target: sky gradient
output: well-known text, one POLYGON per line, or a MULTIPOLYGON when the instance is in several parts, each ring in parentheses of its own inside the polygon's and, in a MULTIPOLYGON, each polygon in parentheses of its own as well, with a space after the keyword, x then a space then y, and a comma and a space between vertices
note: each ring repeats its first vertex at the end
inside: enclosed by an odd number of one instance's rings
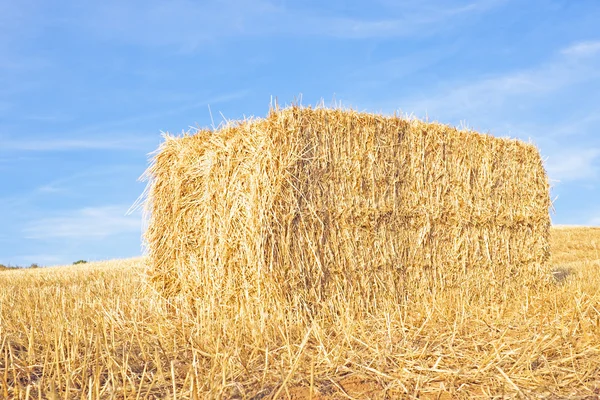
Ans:
POLYGON ((600 3, 596 1, 439 0, 307 1, 266 0, 172 1, 146 0, 81 2, 73 0, 0 0, 0 225, 0 263, 15 265, 49 265, 141 255, 141 213, 125 214, 146 186, 138 180, 148 165, 148 155, 161 143, 161 132, 179 133, 195 126, 206 127, 223 120, 266 115, 272 96, 285 105, 301 95, 303 105, 334 102, 362 111, 389 113, 399 110, 411 115, 493 134, 530 140, 541 149, 552 184, 555 224, 600 225, 600 65, 600 3))

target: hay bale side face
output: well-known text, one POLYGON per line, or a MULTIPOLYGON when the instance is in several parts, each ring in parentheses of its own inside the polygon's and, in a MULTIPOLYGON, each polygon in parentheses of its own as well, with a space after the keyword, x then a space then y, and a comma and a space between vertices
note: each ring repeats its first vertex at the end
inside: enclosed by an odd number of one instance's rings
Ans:
POLYGON ((549 189, 543 165, 535 147, 519 141, 460 131, 446 126, 346 111, 295 107, 271 113, 266 120, 249 121, 217 131, 165 141, 149 172, 152 177, 148 202, 151 219, 147 237, 152 265, 151 276, 165 294, 188 291, 217 306, 265 307, 289 300, 297 307, 314 304, 330 296, 363 301, 366 307, 382 296, 401 296, 426 280, 427 284, 442 287, 464 283, 470 274, 488 274, 498 280, 534 277, 548 258, 549 216, 549 189))

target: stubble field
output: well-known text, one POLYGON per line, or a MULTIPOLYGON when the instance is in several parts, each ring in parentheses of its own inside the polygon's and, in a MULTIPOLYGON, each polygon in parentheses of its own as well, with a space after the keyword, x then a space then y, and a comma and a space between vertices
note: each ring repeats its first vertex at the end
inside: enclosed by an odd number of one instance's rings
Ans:
MULTIPOLYGON (((600 228, 552 228, 553 280, 535 291, 508 285, 496 291, 495 297, 478 297, 460 288, 444 293, 418 292, 401 304, 382 304, 382 310, 365 321, 352 320, 352 303, 334 320, 315 320, 308 331, 296 331, 294 322, 269 328, 274 333, 258 341, 252 332, 265 327, 240 326, 237 321, 209 321, 202 319, 186 299, 163 300, 145 283, 143 258, 60 267, 0 272, 0 398, 33 399, 148 399, 161 398, 312 399, 417 398, 600 398, 600 228)), ((482 277, 482 286, 490 282, 482 277)))

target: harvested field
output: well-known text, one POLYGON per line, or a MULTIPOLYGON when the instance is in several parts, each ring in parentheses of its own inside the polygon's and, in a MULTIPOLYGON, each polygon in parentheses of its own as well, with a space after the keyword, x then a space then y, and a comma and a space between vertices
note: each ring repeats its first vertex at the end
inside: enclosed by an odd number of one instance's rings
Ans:
POLYGON ((152 399, 159 398, 289 399, 502 398, 597 398, 600 394, 600 228, 549 228, 547 179, 536 148, 520 142, 453 130, 445 126, 336 111, 291 109, 255 123, 232 125, 216 133, 200 131, 199 136, 167 140, 150 171, 149 209, 153 215, 148 231, 149 257, 63 267, 0 271, 0 398, 76 398, 152 399), (338 134, 355 126, 362 127, 348 136, 338 134))
MULTIPOLYGON (((170 305, 145 284, 143 259, 121 260, 76 266, 0 272, 0 398, 64 399, 99 398, 129 399, 170 398, 213 398, 270 399, 278 392, 278 398, 313 399, 474 398, 513 397, 598 399, 600 382, 600 262, 597 249, 600 228, 573 228, 552 231, 552 246, 557 267, 568 265, 570 273, 564 280, 534 291, 517 284, 508 288, 509 295, 495 303, 472 297, 459 288, 436 297, 424 291, 408 302, 366 323, 348 319, 343 311, 336 320, 319 321, 307 332, 294 332, 294 323, 278 326, 279 336, 249 343, 248 336, 228 337, 225 332, 212 332, 187 303, 177 299, 170 305)), ((220 327, 228 321, 214 321, 220 327)))

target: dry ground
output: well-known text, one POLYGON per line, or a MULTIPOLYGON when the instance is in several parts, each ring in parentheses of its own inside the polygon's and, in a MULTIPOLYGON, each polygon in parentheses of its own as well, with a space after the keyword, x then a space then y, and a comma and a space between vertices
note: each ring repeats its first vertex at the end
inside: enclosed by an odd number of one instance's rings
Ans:
POLYGON ((82 399, 87 398, 127 399, 178 398, 300 399, 391 398, 578 398, 599 399, 600 391, 600 228, 562 228, 552 230, 554 282, 534 291, 515 286, 502 288, 502 295, 490 300, 459 289, 444 294, 419 293, 407 301, 357 322, 341 309, 337 320, 316 320, 308 331, 297 331, 293 322, 272 328, 281 334, 256 340, 259 326, 243 326, 237 321, 203 321, 185 301, 168 304, 146 286, 143 276, 143 259, 119 260, 75 266, 0 272, 0 398, 82 399))

